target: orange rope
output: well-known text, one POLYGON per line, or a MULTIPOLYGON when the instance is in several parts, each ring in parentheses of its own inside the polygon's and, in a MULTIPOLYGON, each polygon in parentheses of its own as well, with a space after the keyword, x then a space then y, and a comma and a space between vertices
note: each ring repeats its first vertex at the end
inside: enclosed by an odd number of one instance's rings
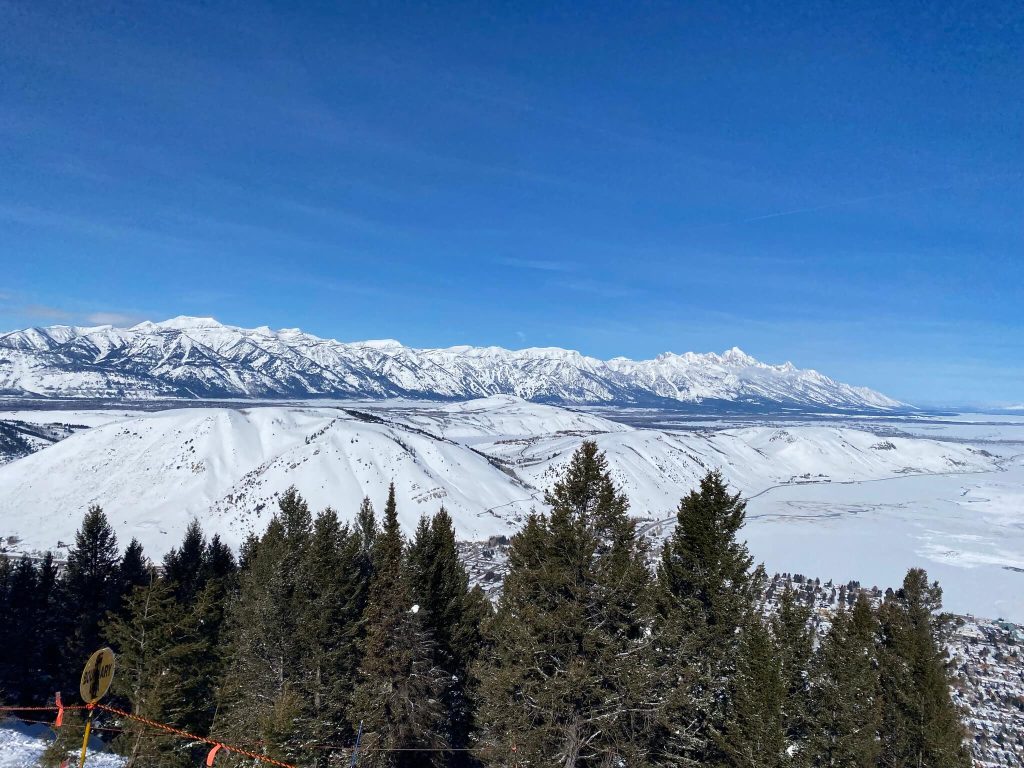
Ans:
MULTIPOLYGON (((119 716, 127 718, 188 740, 205 743, 213 747, 220 747, 223 751, 231 752, 283 768, 297 768, 297 766, 254 752, 181 730, 165 724, 106 705, 97 703, 88 705, 64 705, 63 710, 81 710, 100 709, 119 716)), ((441 752, 445 753, 466 752, 488 753, 492 750, 486 746, 464 748, 398 747, 384 748, 363 746, 360 751, 371 752, 441 752)), ((58 711, 58 706, 0 706, 0 712, 45 711, 58 711)), ((349 752, 354 748, 349 745, 337 745, 320 743, 304 745, 308 748, 349 752)), ((117 733, 123 732, 123 729, 94 727, 93 729, 117 733)), ((19 718, 24 722, 49 724, 49 722, 19 718)))
POLYGON ((214 746, 219 745, 223 750, 283 768, 297 768, 294 765, 277 760, 268 756, 226 744, 201 736, 196 735, 180 729, 102 704, 95 704, 96 708, 130 719, 189 740, 201 742, 214 746))

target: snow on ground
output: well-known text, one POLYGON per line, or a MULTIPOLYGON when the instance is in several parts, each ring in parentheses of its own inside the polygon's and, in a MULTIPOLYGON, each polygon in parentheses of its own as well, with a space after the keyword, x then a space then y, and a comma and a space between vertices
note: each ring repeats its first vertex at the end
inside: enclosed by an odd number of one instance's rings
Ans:
MULTIPOLYGON (((869 431, 822 421, 682 431, 640 429, 588 412, 535 404, 505 396, 452 404, 401 402, 306 407, 186 408, 117 417, 0 468, 0 537, 17 536, 8 549, 31 552, 69 543, 88 504, 103 505, 123 541, 137 536, 151 557, 159 558, 177 542, 192 515, 236 547, 248 532, 262 530, 276 507, 276 497, 293 483, 316 510, 331 505, 350 518, 363 494, 382 505, 388 482, 395 481, 402 524, 411 531, 421 515, 446 505, 463 540, 513 533, 531 508, 543 508, 543 494, 583 439, 594 439, 607 454, 611 471, 632 501, 631 511, 653 535, 668 530, 678 502, 710 468, 721 468, 730 483, 750 499, 748 537, 755 555, 772 570, 806 572, 842 581, 898 583, 910 565, 922 565, 943 582, 950 610, 1024 621, 1024 602, 1019 598, 1024 566, 1024 466, 1011 456, 1024 424, 941 423, 942 441, 915 438, 906 426, 887 423, 869 431), (960 430, 984 431, 985 450, 963 440, 960 430)), ((81 420, 77 411, 61 416, 81 420)))
MULTIPOLYGON (((37 765, 48 743, 53 738, 51 729, 45 725, 24 723, 11 719, 0 721, 0 768, 30 768, 37 765)), ((90 750, 86 760, 86 768, 122 768, 124 760, 118 756, 90 750)), ((94 750, 101 748, 99 741, 91 741, 94 750)), ((77 757, 73 762, 77 766, 78 762, 77 757)))
POLYGON ((1017 461, 1004 472, 937 476, 913 476, 843 484, 787 486, 776 487, 750 500, 745 534, 754 553, 772 570, 809 573, 841 583, 854 579, 873 584, 898 584, 909 566, 921 566, 943 585, 945 608, 954 612, 1024 621, 1024 510, 1019 500, 1024 489, 1024 465, 1017 461))

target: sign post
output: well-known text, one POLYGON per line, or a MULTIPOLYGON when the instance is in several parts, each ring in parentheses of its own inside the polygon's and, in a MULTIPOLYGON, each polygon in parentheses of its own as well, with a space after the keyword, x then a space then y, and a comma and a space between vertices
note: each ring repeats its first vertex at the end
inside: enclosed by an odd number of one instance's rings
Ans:
POLYGON ((81 751, 79 768, 84 768, 94 708, 95 704, 108 692, 113 678, 115 666, 115 659, 113 651, 109 648, 104 648, 94 652, 86 663, 81 676, 80 685, 80 694, 88 709, 88 713, 81 751))

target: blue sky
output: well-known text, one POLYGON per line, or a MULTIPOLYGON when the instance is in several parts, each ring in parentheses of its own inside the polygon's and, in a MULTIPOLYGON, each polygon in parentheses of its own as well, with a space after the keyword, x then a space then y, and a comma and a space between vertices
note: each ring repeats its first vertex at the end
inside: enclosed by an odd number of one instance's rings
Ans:
POLYGON ((565 346, 602 357, 741 348, 772 363, 786 360, 920 403, 1024 403, 1024 7, 1019 3, 314 3, 60 3, 0 2, 0 329, 55 323, 131 322, 194 313, 245 326, 295 327, 346 340, 392 337, 413 345, 565 346))

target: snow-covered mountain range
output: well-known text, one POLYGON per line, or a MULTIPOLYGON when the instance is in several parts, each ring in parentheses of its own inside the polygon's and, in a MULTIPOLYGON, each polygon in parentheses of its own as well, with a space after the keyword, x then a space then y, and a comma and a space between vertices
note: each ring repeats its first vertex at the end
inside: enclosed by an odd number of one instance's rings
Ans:
POLYGON ((229 398, 283 399, 334 398, 373 398, 465 399, 503 394, 540 402, 571 404, 648 405, 717 404, 738 407, 788 407, 812 410, 895 410, 906 405, 868 388, 846 385, 812 370, 761 363, 735 347, 723 354, 666 353, 642 362, 619 357, 605 361, 560 348, 511 349, 463 346, 417 350, 391 340, 346 343, 314 336, 296 329, 242 328, 224 325, 210 318, 178 317, 161 323, 145 322, 130 328, 54 326, 21 330, 0 335, 0 394, 27 397, 126 400, 229 398))

